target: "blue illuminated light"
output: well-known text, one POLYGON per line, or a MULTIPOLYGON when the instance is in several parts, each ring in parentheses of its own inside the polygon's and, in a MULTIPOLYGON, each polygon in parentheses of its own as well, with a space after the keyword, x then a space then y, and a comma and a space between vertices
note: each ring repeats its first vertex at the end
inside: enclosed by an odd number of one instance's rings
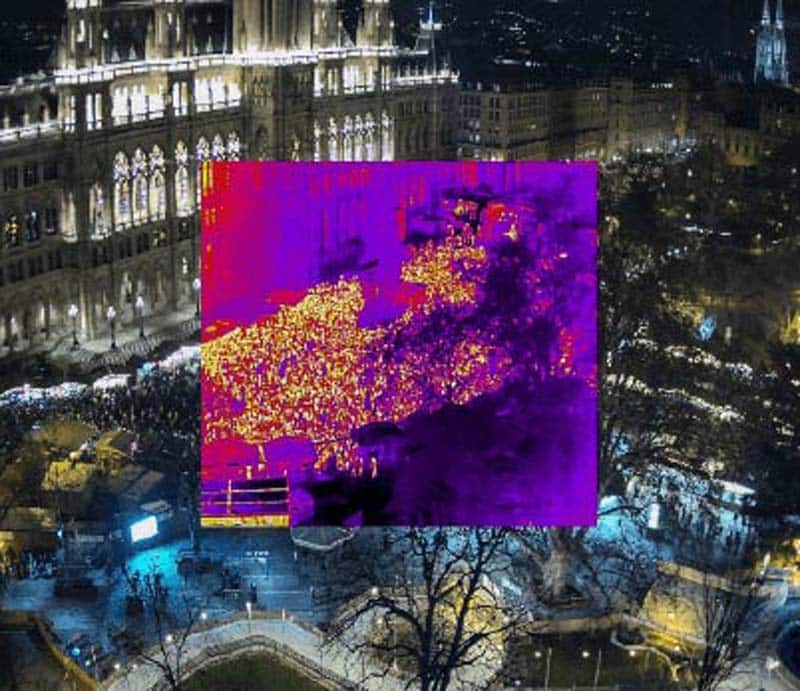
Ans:
POLYGON ((703 341, 708 341, 714 333, 716 326, 716 318, 712 315, 706 315, 703 319, 698 329, 698 337, 703 341))

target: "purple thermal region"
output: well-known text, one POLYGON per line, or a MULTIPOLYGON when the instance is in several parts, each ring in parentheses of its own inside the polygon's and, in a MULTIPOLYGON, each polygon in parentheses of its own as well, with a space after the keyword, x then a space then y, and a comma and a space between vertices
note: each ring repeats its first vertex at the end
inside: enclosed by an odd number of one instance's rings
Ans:
POLYGON ((597 172, 595 163, 225 163, 219 162, 204 172, 202 252, 202 512, 205 525, 592 525, 596 518, 597 444, 597 172))

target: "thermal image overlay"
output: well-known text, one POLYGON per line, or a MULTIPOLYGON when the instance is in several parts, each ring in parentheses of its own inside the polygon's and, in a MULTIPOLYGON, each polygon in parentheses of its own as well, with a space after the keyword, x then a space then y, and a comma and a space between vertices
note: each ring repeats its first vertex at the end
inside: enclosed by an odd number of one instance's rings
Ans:
POLYGON ((295 526, 430 525, 519 526, 592 525, 596 518, 597 446, 597 172, 595 163, 525 163, 429 162, 368 163, 216 162, 203 168, 201 368, 202 400, 202 517, 206 526, 295 526))

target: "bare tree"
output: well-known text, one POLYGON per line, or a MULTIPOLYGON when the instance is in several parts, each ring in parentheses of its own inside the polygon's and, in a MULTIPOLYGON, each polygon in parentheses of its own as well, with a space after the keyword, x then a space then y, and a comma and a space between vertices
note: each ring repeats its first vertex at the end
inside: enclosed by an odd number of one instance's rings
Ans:
POLYGON ((743 671, 742 664, 753 652, 759 640, 758 634, 750 628, 754 618, 757 605, 758 582, 752 572, 738 572, 725 576, 718 576, 705 571, 686 588, 681 596, 688 600, 688 616, 693 622, 700 645, 689 652, 689 666, 696 691, 714 691, 743 671))
MULTIPOLYGON (((365 678, 395 674, 405 681, 405 688, 423 691, 445 691, 468 679, 469 688, 485 688, 501 669, 506 639, 530 616, 515 588, 508 588, 511 557, 507 549, 509 533, 507 529, 412 528, 386 531, 384 555, 391 558, 391 570, 381 560, 371 559, 362 561, 361 579, 375 583, 365 593, 346 604, 334 619, 330 641, 343 644, 352 652, 363 656, 365 678), (393 582, 385 583, 387 572, 394 575, 393 582)), ((351 568, 348 574, 357 577, 351 568)))
POLYGON ((175 612, 170 608, 169 595, 162 581, 161 573, 154 568, 143 578, 143 585, 137 589, 138 595, 142 602, 149 629, 135 651, 144 663, 156 667, 161 673, 168 688, 177 691, 183 687, 185 654, 189 637, 193 632, 198 620, 197 613, 187 598, 181 594, 179 611, 175 612))

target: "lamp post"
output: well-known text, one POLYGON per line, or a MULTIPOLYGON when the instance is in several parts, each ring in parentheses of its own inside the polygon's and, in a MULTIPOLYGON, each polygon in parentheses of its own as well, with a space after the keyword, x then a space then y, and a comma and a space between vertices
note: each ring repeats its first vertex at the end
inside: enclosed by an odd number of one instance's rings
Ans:
POLYGON ((593 690, 597 691, 600 676, 602 656, 602 649, 598 649, 598 652, 594 677, 593 690))
POLYGON ((547 691, 549 689, 550 675, 551 661, 552 649, 553 648, 549 647, 547 653, 546 661, 545 682, 545 690, 547 691))
POLYGON ((111 334, 111 344, 110 346, 111 350, 116 350, 117 346, 115 338, 115 325, 116 311, 113 305, 108 307, 107 314, 107 318, 109 322, 110 326, 111 334))
POLYGON ((69 305, 68 311, 68 315, 72 320, 72 336, 73 334, 72 350, 75 350, 79 344, 77 338, 77 318, 79 313, 79 309, 75 303, 69 305))
POLYGON ((246 603, 246 607, 248 619, 248 629, 249 633, 252 633, 252 602, 248 600, 246 603))
POLYGON ((142 295, 138 295, 136 299, 135 305, 139 316, 139 323, 140 327, 139 332, 139 336, 141 339, 145 339, 144 328, 144 299, 142 295))
POLYGON ((200 297, 201 281, 199 277, 195 277, 192 284, 195 293, 196 299, 196 303, 195 316, 199 318, 200 314, 200 297))

